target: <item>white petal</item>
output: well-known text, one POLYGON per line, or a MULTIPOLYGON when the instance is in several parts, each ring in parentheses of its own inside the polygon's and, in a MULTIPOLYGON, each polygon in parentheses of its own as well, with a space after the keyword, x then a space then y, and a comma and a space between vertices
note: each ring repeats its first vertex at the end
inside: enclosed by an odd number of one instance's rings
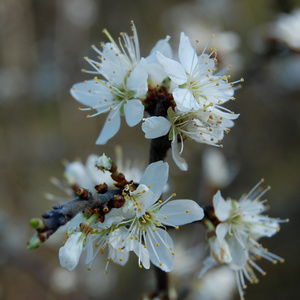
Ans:
POLYGON ((145 237, 147 248, 150 254, 150 258, 152 263, 161 269, 166 272, 170 272, 173 268, 174 260, 174 255, 171 253, 174 252, 174 247, 173 242, 167 231, 160 228, 156 228, 156 231, 148 230, 146 233, 145 237), (159 246, 156 245, 159 244, 159 246))
POLYGON ((174 60, 168 58, 163 55, 159 52, 158 51, 156 55, 159 62, 165 71, 171 79, 173 81, 179 85, 183 84, 187 82, 187 77, 184 69, 180 63, 174 60))
POLYGON ((71 235, 70 236, 63 247, 60 248, 59 253, 59 257, 60 263, 62 267, 67 269, 71 272, 77 265, 82 252, 83 246, 83 240, 79 241, 79 237, 80 237, 82 233, 78 232, 71 235))
POLYGON ((209 242, 212 254, 216 261, 221 264, 224 263, 229 263, 233 260, 232 259, 231 249, 226 241, 226 240, 223 239, 222 242, 218 242, 220 241, 215 237, 211 237, 210 239, 209 237, 209 242))
POLYGON ((213 200, 213 204, 215 211, 215 213, 217 217, 220 221, 224 221, 228 219, 230 215, 231 209, 231 208, 221 195, 220 191, 219 191, 214 195, 213 200))
MULTIPOLYGON (((83 82, 75 84, 74 84, 70 91, 71 95, 78 101, 83 104, 87 106, 98 106, 100 102, 98 102, 105 99, 109 100, 106 102, 108 102, 113 99, 113 95, 111 94, 111 90, 103 84, 94 80, 90 80, 83 82)), ((105 107, 107 106, 106 104, 105 107)))
POLYGON ((134 91, 136 92, 134 97, 138 98, 141 97, 145 97, 146 94, 148 89, 147 79, 148 77, 148 68, 146 60, 143 57, 138 64, 133 70, 128 78, 127 85, 127 89, 130 91, 134 91))
POLYGON ((204 213, 202 208, 194 201, 186 199, 178 200, 171 201, 162 206, 157 215, 157 220, 166 225, 177 226, 187 224, 196 221, 200 220, 204 217, 204 213))
POLYGON ((114 247, 109 246, 108 249, 108 259, 112 260, 115 263, 122 265, 122 266, 126 264, 128 260, 129 256, 129 252, 124 250, 120 250, 122 251, 112 248, 114 247))
POLYGON ((93 261, 94 257, 94 253, 93 248, 94 250, 93 242, 93 238, 92 240, 91 235, 88 235, 86 239, 85 247, 86 251, 86 257, 85 264, 89 264, 93 261))
POLYGON ((203 262, 204 267, 202 269, 198 277, 199 278, 200 278, 209 270, 214 267, 218 264, 215 259, 211 256, 208 256, 203 262))
POLYGON ((230 248, 230 251, 232 256, 232 260, 230 264, 230 268, 234 270, 238 270, 245 267, 247 263, 248 255, 248 251, 245 251, 239 242, 233 237, 228 239, 228 244, 230 248))
POLYGON ((183 171, 187 171, 188 170, 188 166, 184 158, 181 157, 179 153, 178 146, 177 136, 175 136, 172 142, 172 155, 173 159, 178 167, 183 171))
POLYGON ((194 110, 198 110, 200 107, 197 101, 190 90, 189 89, 177 88, 172 92, 172 94, 177 105, 178 110, 185 112, 187 111, 194 110))
MULTIPOLYGON (((111 245, 116 249, 120 249, 118 248, 122 247, 123 241, 127 235, 128 234, 128 230, 124 227, 120 227, 112 232, 109 237, 109 241, 110 245, 111 245)), ((130 249, 126 248, 127 251, 130 251, 130 249)))
POLYGON ((226 223, 222 223, 218 224, 218 225, 216 229, 216 234, 219 241, 221 243, 226 236, 228 232, 229 228, 228 224, 226 223))
POLYGON ((137 247, 134 250, 135 253, 139 259, 139 264, 141 263, 145 269, 149 269, 150 267, 150 255, 148 250, 141 243, 137 243, 137 247))
POLYGON ((141 101, 137 99, 133 99, 131 100, 125 101, 124 107, 124 111, 125 117, 127 124, 131 127, 136 125, 142 120, 144 112, 144 107, 141 101))
POLYGON ((198 62, 197 55, 196 51, 195 53, 195 48, 193 48, 188 37, 182 32, 180 37, 179 52, 178 50, 179 59, 183 67, 187 73, 191 74, 193 71, 198 62))
POLYGON ((156 53, 159 52, 165 56, 165 57, 170 58, 172 57, 172 50, 170 44, 169 45, 170 36, 166 36, 166 38, 164 39, 159 40, 156 44, 152 49, 149 56, 146 59, 148 63, 150 63, 157 62, 156 53))
POLYGON ((152 139, 160 137, 166 135, 169 131, 171 127, 171 124, 169 120, 164 117, 158 116, 160 117, 152 116, 154 117, 150 117, 143 120, 142 129, 145 134, 145 138, 150 139, 152 139))
POLYGON ((168 76, 167 74, 159 63, 148 63, 148 68, 149 80, 153 82, 152 83, 154 86, 155 84, 160 85, 168 76))
POLYGON ((133 206, 136 216, 139 218, 145 214, 146 209, 152 205, 153 201, 153 193, 148 187, 143 184, 139 184, 138 188, 133 192, 129 195, 135 200, 135 204, 139 204, 133 206))
POLYGON ((103 145, 111 138, 117 133, 120 127, 121 118, 120 117, 120 112, 118 111, 112 110, 109 114, 107 118, 103 128, 96 142, 96 144, 103 145))
POLYGON ((152 205, 155 201, 156 202, 161 195, 166 184, 168 179, 169 169, 168 163, 162 161, 158 161, 149 165, 146 169, 140 181, 140 184, 146 185, 153 193, 152 205))
POLYGON ((101 68, 104 73, 103 75, 107 78, 106 79, 112 82, 118 86, 120 86, 124 85, 124 79, 128 72, 129 72, 129 68, 125 60, 123 55, 116 55, 118 52, 114 45, 111 43, 106 43, 103 48, 102 56, 102 60, 100 64, 101 68))

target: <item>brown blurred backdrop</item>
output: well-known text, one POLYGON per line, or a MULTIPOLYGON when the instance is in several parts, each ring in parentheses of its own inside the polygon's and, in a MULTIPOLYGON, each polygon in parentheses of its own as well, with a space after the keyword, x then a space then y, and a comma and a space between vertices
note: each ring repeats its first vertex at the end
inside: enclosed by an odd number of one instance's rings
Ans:
MULTIPOLYGON (((113 37, 117 37, 120 31, 130 31, 130 20, 134 20, 139 34, 142 55, 146 57, 157 40, 170 34, 172 47, 177 50, 180 31, 185 31, 193 40, 198 39, 205 45, 210 35, 214 33, 221 65, 232 64, 232 81, 245 77, 244 87, 236 92, 237 101, 230 103, 228 107, 241 115, 231 133, 224 138, 222 153, 239 164, 239 172, 235 180, 222 192, 224 196, 238 197, 249 190, 263 176, 272 189, 267 195, 271 206, 270 215, 290 219, 290 223, 283 224, 281 232, 270 240, 263 240, 264 245, 271 251, 285 258, 286 263, 273 266, 265 261, 260 264, 268 273, 258 285, 248 288, 246 299, 291 299, 296 297, 299 274, 299 177, 300 162, 299 139, 300 125, 298 113, 300 109, 300 67, 291 73, 290 66, 299 63, 300 54, 280 42, 270 38, 268 32, 270 23, 275 21, 278 13, 293 11, 297 1, 221 0, 196 0, 192 1, 90 0, 0 0, 0 222, 0 299, 10 300, 45 299, 137 299, 138 295, 153 288, 153 272, 137 269, 135 256, 126 267, 110 266, 108 275, 103 274, 104 266, 103 257, 95 261, 92 271, 88 272, 82 263, 72 274, 60 268, 58 254, 62 239, 53 239, 35 251, 28 252, 25 244, 33 233, 28 224, 30 218, 39 216, 54 205, 43 197, 45 192, 60 193, 48 180, 52 176, 62 179, 63 167, 60 161, 80 158, 84 162, 90 153, 114 155, 114 145, 122 144, 124 156, 148 161, 149 141, 145 140, 139 125, 130 129, 123 120, 121 130, 106 146, 96 146, 95 141, 105 120, 104 116, 86 119, 86 113, 78 111, 79 104, 70 97, 69 90, 72 84, 92 77, 79 71, 83 68, 88 68, 83 56, 97 57, 89 46, 107 40, 101 30, 106 27, 113 37)), ((202 179, 201 154, 208 146, 187 142, 183 154, 191 167, 188 173, 180 172, 169 157, 172 192, 176 191, 178 196, 198 200, 202 205, 209 201, 198 187, 202 179)))

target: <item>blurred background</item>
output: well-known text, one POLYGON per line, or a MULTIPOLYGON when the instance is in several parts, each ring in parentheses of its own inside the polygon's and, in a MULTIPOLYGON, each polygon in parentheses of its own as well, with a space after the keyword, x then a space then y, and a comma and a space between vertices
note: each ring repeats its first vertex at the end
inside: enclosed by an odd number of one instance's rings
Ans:
MULTIPOLYGON (((186 173, 177 169, 170 155, 170 192, 176 192, 178 197, 197 200, 203 206, 209 202, 216 188, 222 188, 223 196, 237 199, 252 188, 263 176, 272 189, 266 196, 269 200, 271 216, 291 219, 288 224, 283 224, 280 234, 261 242, 271 251, 285 258, 285 263, 274 266, 264 261, 259 263, 268 274, 260 283, 247 289, 246 299, 291 299, 297 297, 299 290, 300 262, 298 258, 299 248, 299 202, 300 156, 299 146, 300 118, 300 13, 296 11, 296 0, 269 1, 251 0, 193 0, 189 1, 93 0, 55 0, 49 1, 27 0, 0 0, 0 187, 1 191, 0 216, 0 299, 10 300, 19 299, 138 299, 139 295, 154 288, 153 270, 140 270, 133 254, 126 268, 110 264, 108 275, 104 274, 105 260, 100 256, 95 260, 91 271, 87 271, 83 260, 74 272, 69 272, 59 267, 58 250, 64 238, 59 232, 37 250, 26 251, 26 242, 34 232, 28 225, 30 218, 40 216, 54 204, 44 197, 45 193, 61 193, 49 180, 52 176, 62 179, 64 171, 63 160, 73 161, 80 158, 84 163, 89 154, 106 154, 114 158, 116 145, 122 145, 124 158, 137 159, 145 164, 148 160, 149 144, 139 126, 130 129, 123 120, 120 132, 106 146, 96 146, 95 142, 105 121, 105 115, 87 119, 85 112, 78 111, 79 104, 70 97, 69 90, 74 83, 93 77, 79 71, 89 67, 82 57, 96 57, 89 45, 107 41, 101 29, 107 28, 112 36, 117 38, 121 31, 130 32, 130 20, 134 20, 139 34, 142 56, 147 56, 157 40, 171 34, 172 47, 177 50, 180 32, 184 31, 191 39, 200 41, 199 51, 204 47, 212 34, 216 36, 210 46, 218 49, 219 68, 231 66, 231 81, 244 77, 243 87, 236 91, 236 100, 225 106, 241 114, 230 134, 224 137, 222 149, 215 149, 219 154, 209 152, 211 147, 190 142, 185 143, 184 154, 190 169, 186 173), (208 157, 220 157, 223 170, 218 182, 214 182, 207 166, 208 157)), ((204 289, 196 278, 201 266, 192 263, 193 276, 182 270, 188 266, 186 249, 198 241, 205 245, 204 233, 200 225, 193 224, 176 237, 183 256, 178 261, 178 269, 170 279, 179 286, 186 281, 191 281, 195 290, 204 289), (189 240, 184 238, 184 233, 189 233, 189 240), (177 280, 183 275, 185 280, 177 280)), ((225 296, 199 292, 186 299, 224 300, 225 296)), ((194 254, 200 259, 206 256, 205 249, 194 254)), ((237 295, 230 291, 226 299, 238 299, 237 295)), ((211 163, 218 171, 218 158, 213 158, 211 163)), ((221 281, 229 276, 222 274, 221 281)))

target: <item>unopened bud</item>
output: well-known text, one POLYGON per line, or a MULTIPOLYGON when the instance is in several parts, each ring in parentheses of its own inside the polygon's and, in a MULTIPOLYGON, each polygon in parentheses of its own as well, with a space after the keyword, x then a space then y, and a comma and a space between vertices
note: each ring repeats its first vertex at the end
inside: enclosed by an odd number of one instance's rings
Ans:
POLYGON ((110 211, 109 207, 105 204, 102 206, 102 211, 105 215, 106 214, 110 211))
POLYGON ((78 195, 80 199, 85 200, 89 199, 89 198, 91 195, 90 191, 86 189, 82 188, 80 188, 76 190, 76 194, 78 195))
POLYGON ((93 188, 95 188, 95 191, 96 189, 98 193, 103 194, 107 192, 108 191, 108 187, 106 183, 101 184, 97 185, 93 188))
POLYGON ((27 245, 27 249, 30 250, 35 249, 41 245, 42 243, 38 236, 37 232, 29 241, 27 245))
POLYGON ((113 208, 120 208, 124 205, 125 201, 125 198, 121 195, 116 195, 111 199, 109 200, 108 205, 113 208))
POLYGON ((112 166, 112 160, 104 154, 98 158, 95 162, 95 167, 104 172, 106 169, 106 171, 110 171, 112 166))
POLYGON ((38 218, 34 218, 30 220, 30 225, 35 229, 42 229, 46 226, 45 225, 44 221, 38 218))

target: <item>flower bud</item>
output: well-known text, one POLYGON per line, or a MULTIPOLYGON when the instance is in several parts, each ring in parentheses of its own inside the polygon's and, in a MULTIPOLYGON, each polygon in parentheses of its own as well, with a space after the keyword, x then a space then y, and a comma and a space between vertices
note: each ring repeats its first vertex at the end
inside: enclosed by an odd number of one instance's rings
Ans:
POLYGON ((112 166, 112 160, 104 154, 98 158, 95 162, 95 167, 104 172, 106 169, 106 171, 110 171, 112 166))

